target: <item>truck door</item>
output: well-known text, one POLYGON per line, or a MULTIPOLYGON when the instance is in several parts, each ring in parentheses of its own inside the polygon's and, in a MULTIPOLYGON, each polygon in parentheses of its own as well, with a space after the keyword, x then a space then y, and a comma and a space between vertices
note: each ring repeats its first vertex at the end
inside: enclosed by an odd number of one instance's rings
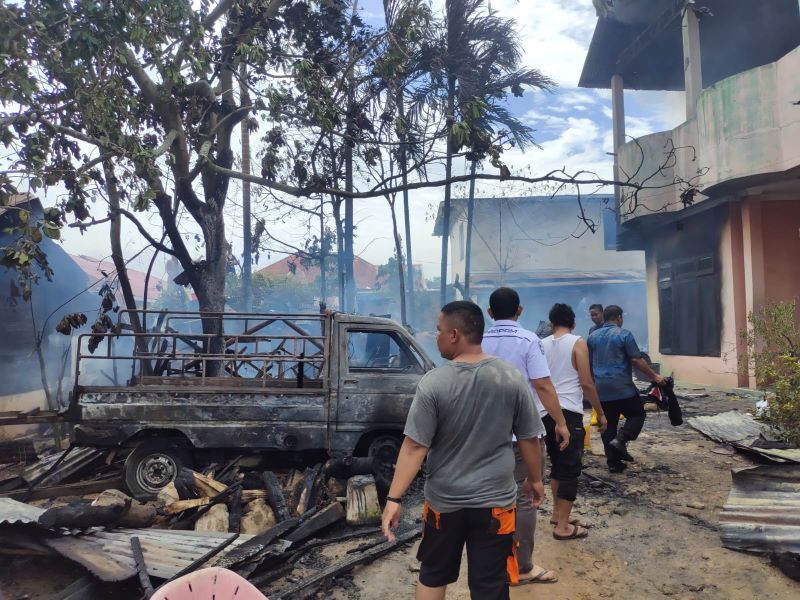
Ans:
POLYGON ((403 332, 377 325, 343 324, 339 336, 339 376, 337 413, 337 431, 357 432, 383 429, 402 431, 420 376, 424 373, 424 361, 417 351, 407 340, 403 332))

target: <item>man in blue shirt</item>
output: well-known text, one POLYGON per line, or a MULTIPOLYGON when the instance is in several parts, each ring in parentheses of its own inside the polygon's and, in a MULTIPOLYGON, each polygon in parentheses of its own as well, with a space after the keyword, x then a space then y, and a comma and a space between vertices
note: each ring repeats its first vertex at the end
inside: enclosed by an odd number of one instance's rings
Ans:
POLYGON ((655 373, 644 359, 631 332, 623 328, 623 311, 619 306, 609 305, 603 310, 604 324, 590 335, 587 341, 589 347, 590 361, 597 391, 607 419, 607 428, 602 437, 609 470, 613 473, 620 473, 627 467, 624 461, 631 462, 635 459, 627 451, 627 443, 637 438, 643 427, 646 416, 638 390, 633 381, 632 370, 634 366, 652 380, 661 385, 665 382, 664 378, 655 373), (625 415, 625 424, 618 430, 619 417, 625 415))

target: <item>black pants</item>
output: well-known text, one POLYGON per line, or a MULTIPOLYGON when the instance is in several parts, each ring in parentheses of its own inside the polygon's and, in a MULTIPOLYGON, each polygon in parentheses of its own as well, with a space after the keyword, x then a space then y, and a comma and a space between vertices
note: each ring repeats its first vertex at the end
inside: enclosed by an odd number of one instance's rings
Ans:
POLYGON ((463 550, 465 545, 467 550, 469 588, 472 600, 509 600, 509 581, 516 583, 518 576, 514 539, 515 521, 515 508, 467 508, 448 513, 439 513, 430 508, 426 502, 423 511, 424 528, 422 541, 419 547, 417 557, 421 562, 419 581, 427 587, 439 587, 454 583, 458 579, 463 550))
POLYGON ((609 444, 613 439, 618 438, 624 443, 637 439, 643 427, 646 417, 642 401, 638 393, 636 396, 625 399, 603 402, 602 405, 608 424, 606 431, 601 435, 604 446, 606 458, 609 465, 617 464, 619 460, 615 457, 613 450, 609 451, 609 444), (625 424, 618 430, 620 415, 625 415, 625 424))
POLYGON ((574 502, 576 498, 579 478, 581 473, 584 442, 583 415, 565 410, 563 412, 570 435, 569 445, 564 450, 560 449, 555 433, 555 422, 548 414, 542 418, 546 433, 545 442, 551 463, 550 478, 559 481, 558 497, 568 501, 574 502))

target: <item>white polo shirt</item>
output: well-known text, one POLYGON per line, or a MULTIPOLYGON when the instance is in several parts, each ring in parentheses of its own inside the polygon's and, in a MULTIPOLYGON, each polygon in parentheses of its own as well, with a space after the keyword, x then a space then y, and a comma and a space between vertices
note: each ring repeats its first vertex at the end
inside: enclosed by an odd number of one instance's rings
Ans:
POLYGON ((483 351, 488 354, 502 359, 514 365, 525 377, 529 382, 535 405, 538 410, 540 417, 547 413, 530 381, 550 376, 550 372, 542 343, 536 334, 521 327, 515 320, 497 320, 490 329, 484 333, 482 345, 483 351))

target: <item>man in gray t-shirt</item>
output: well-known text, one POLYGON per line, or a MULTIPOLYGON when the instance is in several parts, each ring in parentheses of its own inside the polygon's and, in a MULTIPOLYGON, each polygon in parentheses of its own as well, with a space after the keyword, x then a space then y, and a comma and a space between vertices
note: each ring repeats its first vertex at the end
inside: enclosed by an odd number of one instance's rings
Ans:
POLYGON ((533 403, 529 386, 517 369, 508 363, 483 353, 480 345, 484 328, 483 312, 474 302, 458 301, 444 306, 439 318, 437 344, 442 355, 451 362, 428 373, 420 382, 406 424, 405 439, 399 455, 383 518, 384 531, 389 539, 394 539, 391 529, 399 520, 401 499, 427 456, 428 461, 424 512, 425 532, 418 554, 421 565, 417 595, 420 600, 444 598, 447 585, 457 581, 463 549, 467 544, 472 598, 507 600, 509 582, 516 583, 518 576, 514 551, 515 503, 517 494, 511 434, 517 435, 519 449, 530 473, 524 488, 537 506, 543 498, 540 445, 538 439, 544 428, 533 403))

